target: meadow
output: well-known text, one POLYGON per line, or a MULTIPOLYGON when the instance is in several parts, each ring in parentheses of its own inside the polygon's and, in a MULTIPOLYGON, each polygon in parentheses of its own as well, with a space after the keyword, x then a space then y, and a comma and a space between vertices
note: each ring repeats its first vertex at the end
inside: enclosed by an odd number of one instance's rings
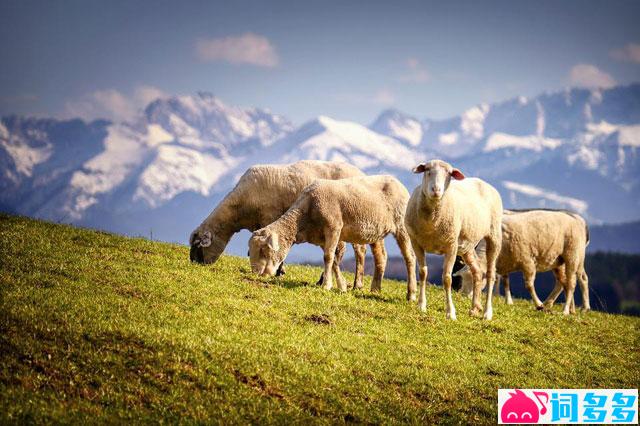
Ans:
POLYGON ((640 318, 593 312, 564 317, 558 304, 549 312, 537 312, 527 300, 516 300, 512 307, 495 298, 493 322, 468 316, 469 300, 455 294, 458 322, 445 321, 443 289, 429 285, 427 313, 405 300, 405 282, 384 280, 382 294, 369 293, 370 276, 366 278, 366 290, 341 293, 314 286, 321 270, 316 267, 289 265, 285 277, 263 279, 252 275, 246 258, 224 256, 213 266, 190 264, 188 247, 54 224, 0 214, 0 423, 158 422, 181 423, 269 424, 400 423, 488 424, 497 422, 497 388, 636 388, 640 380, 640 318))

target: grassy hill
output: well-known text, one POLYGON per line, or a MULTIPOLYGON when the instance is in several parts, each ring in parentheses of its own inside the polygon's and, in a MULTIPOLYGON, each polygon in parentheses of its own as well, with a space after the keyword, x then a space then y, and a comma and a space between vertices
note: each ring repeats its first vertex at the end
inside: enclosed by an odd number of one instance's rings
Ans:
POLYGON ((442 290, 430 287, 428 312, 423 314, 404 300, 404 283, 385 280, 382 294, 327 292, 313 285, 321 271, 317 267, 289 266, 287 275, 280 279, 258 279, 250 273, 246 259, 225 256, 214 267, 189 264, 187 247, 129 238, 10 216, 0 216, 0 422, 53 421, 67 422, 142 419, 150 421, 206 421, 216 423, 323 423, 346 422, 385 423, 496 423, 497 388, 524 387, 559 388, 636 388, 640 374, 640 318, 594 312, 565 318, 557 305, 552 313, 536 312, 528 302, 519 300, 511 307, 496 299, 494 321, 487 322, 467 316, 469 301, 455 295, 460 320, 452 323, 444 319, 442 290))

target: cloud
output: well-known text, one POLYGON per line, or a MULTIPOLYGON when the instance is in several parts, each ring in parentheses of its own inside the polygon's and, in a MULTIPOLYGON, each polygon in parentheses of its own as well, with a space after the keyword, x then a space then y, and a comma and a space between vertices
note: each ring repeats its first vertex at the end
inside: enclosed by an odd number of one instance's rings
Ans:
POLYGON ((569 73, 569 84, 574 87, 595 88, 609 88, 616 85, 615 79, 609 74, 590 64, 579 64, 572 67, 569 73))
POLYGON ((280 61, 276 50, 272 43, 266 37, 251 33, 247 33, 239 36, 231 36, 222 38, 204 39, 197 40, 195 49, 197 57, 201 60, 207 62, 222 61, 234 64, 247 64, 265 67, 276 67, 280 61))
POLYGON ((634 43, 630 43, 625 46, 621 48, 610 50, 610 56, 614 59, 625 62, 640 63, 640 44, 634 43))
POLYGON ((382 88, 372 94, 368 95, 349 93, 336 94, 334 98, 340 102, 350 104, 358 105, 373 104, 385 106, 389 106, 396 103, 396 96, 392 91, 386 88, 382 88))
POLYGON ((431 77, 425 66, 416 58, 407 58, 405 65, 406 66, 405 73, 399 77, 400 82, 415 83, 424 83, 429 81, 431 77))
POLYGON ((396 100, 395 94, 389 89, 383 88, 376 92, 373 96, 372 101, 377 104, 387 106, 394 104, 396 100))
POLYGON ((129 120, 143 108, 155 99, 166 96, 164 92, 157 88, 150 86, 139 86, 130 95, 126 95, 119 91, 114 89, 99 90, 68 101, 65 104, 63 115, 64 118, 79 118, 89 121, 97 119, 106 119, 114 121, 124 121, 129 120))

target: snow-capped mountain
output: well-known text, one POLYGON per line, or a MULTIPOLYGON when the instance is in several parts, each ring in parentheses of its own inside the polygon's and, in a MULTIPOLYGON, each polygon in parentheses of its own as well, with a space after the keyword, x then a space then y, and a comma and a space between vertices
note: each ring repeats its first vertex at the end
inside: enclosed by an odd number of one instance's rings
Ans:
POLYGON ((283 117, 264 110, 231 107, 206 92, 192 96, 182 96, 155 100, 143 112, 128 123, 95 122, 86 124, 81 121, 59 122, 52 120, 22 119, 15 117, 3 119, 0 128, 0 160, 3 164, 2 195, 0 202, 15 211, 50 218, 61 218, 90 223, 91 208, 103 209, 107 205, 116 213, 157 208, 183 192, 192 192, 205 197, 210 196, 221 178, 247 155, 265 147, 292 131, 292 124, 283 117))
MULTIPOLYGON (((420 151, 430 150, 451 161, 470 175, 480 176, 495 184, 502 193, 506 206, 515 208, 536 207, 553 207, 566 208, 580 212, 593 222, 616 222, 634 220, 639 216, 640 206, 640 84, 601 90, 574 89, 558 93, 547 93, 533 99, 520 97, 494 105, 483 104, 465 111, 461 116, 439 121, 423 120, 419 131, 414 129, 412 135, 422 134, 421 142, 413 144, 420 151)), ((383 113, 370 127, 400 140, 407 122, 418 123, 416 119, 393 111, 383 113)))
POLYGON ((125 123, 93 122, 7 117, 0 120, 0 209, 28 215, 133 234, 153 235, 163 240, 182 241, 234 184, 248 166, 259 163, 286 163, 304 159, 347 161, 370 173, 394 173, 411 191, 421 180, 409 170, 419 162, 436 157, 448 159, 470 176, 480 176, 493 184, 501 191, 506 208, 549 207, 569 208, 583 214, 592 222, 619 222, 640 219, 640 84, 603 90, 569 90, 528 99, 521 97, 493 105, 484 104, 472 107, 459 116, 444 120, 419 119, 395 110, 384 111, 369 127, 321 116, 296 128, 285 118, 265 110, 230 106, 208 93, 157 99, 125 123))
POLYGON ((424 158, 425 153, 408 147, 396 139, 378 133, 366 127, 356 123, 336 120, 325 116, 321 116, 305 124, 296 131, 274 144, 270 152, 273 162, 287 163, 305 159, 348 162, 365 171, 381 173, 385 170, 397 170, 406 171, 411 169, 419 161, 424 158))

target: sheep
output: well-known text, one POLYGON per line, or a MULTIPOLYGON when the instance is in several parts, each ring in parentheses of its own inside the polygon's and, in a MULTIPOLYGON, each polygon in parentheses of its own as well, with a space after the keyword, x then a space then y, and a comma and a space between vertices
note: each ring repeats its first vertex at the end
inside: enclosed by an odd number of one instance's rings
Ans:
POLYGON ((445 292, 446 319, 456 320, 456 312, 451 295, 452 279, 452 271, 457 255, 460 255, 471 268, 474 279, 473 299, 470 315, 478 315, 482 307, 480 300, 481 274, 474 248, 480 240, 485 239, 487 246, 487 280, 489 287, 484 312, 484 319, 491 320, 493 316, 492 302, 491 298, 495 279, 495 265, 501 244, 501 222, 503 209, 501 197, 496 189, 487 183, 477 178, 465 178, 464 174, 447 162, 439 159, 420 164, 413 169, 414 174, 423 174, 422 183, 413 191, 407 207, 405 222, 418 263, 419 269, 420 290, 418 302, 420 311, 426 311, 426 284, 428 271, 425 259, 425 253, 444 254, 442 281, 445 292))
MULTIPOLYGON (((191 261, 206 264, 215 263, 233 235, 243 229, 254 231, 271 223, 283 214, 293 203, 303 189, 317 179, 337 179, 365 175, 357 168, 347 163, 305 160, 286 165, 254 165, 245 172, 231 192, 227 194, 214 210, 191 234, 189 241, 191 247, 190 254, 191 261)), ((363 284, 365 247, 353 245, 356 258, 355 286, 361 289, 363 284)), ((381 258, 384 248, 384 242, 375 243, 374 258, 381 258)), ((344 251, 343 242, 335 259, 339 262, 344 251)), ((284 273, 281 264, 277 274, 284 273)))
MULTIPOLYGON (((305 189, 287 212, 274 222, 267 226, 254 232, 249 242, 250 261, 253 272, 262 275, 273 275, 279 263, 283 261, 293 244, 307 242, 323 247, 324 253, 324 289, 333 288, 331 269, 336 246, 340 240, 357 244, 369 244, 378 242, 388 234, 394 235, 406 263, 408 278, 407 299, 412 300, 416 294, 415 262, 404 224, 404 215, 409 194, 406 188, 394 177, 387 175, 356 177, 338 180, 318 180, 305 189)), ((386 255, 384 261, 376 259, 376 268, 371 287, 371 291, 380 291, 386 260, 386 255)), ((336 276, 338 289, 346 291, 346 285, 340 276, 336 276)))
MULTIPOLYGON (((567 300, 563 311, 564 315, 575 312, 574 294, 576 279, 580 284, 583 300, 582 310, 590 311, 588 279, 584 266, 585 253, 589 240, 589 231, 585 220, 578 214, 564 210, 533 209, 529 210, 505 210, 502 225, 502 248, 496 264, 496 269, 504 284, 506 303, 512 304, 508 274, 522 270, 526 287, 537 309, 541 310, 552 305, 564 287, 567 300), (556 280, 556 285, 544 303, 539 299, 534 286, 536 272, 544 272, 552 270, 556 280)), ((469 287, 469 269, 465 267, 458 272, 463 280, 463 290, 469 287)), ((477 249, 482 271, 487 267, 484 255, 484 248, 481 244, 477 249)))

